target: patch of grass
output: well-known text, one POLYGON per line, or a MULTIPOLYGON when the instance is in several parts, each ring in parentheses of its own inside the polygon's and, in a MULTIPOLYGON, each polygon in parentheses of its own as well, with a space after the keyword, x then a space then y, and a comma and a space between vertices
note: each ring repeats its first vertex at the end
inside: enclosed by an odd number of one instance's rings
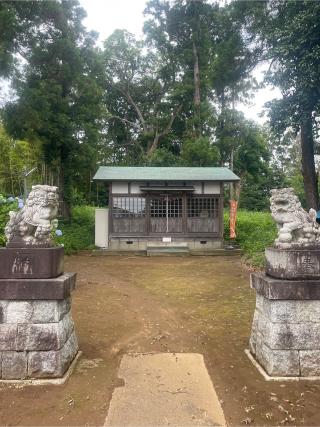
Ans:
POLYGON ((80 250, 94 249, 94 233, 95 223, 94 225, 95 217, 95 208, 91 206, 75 206, 72 210, 70 223, 65 223, 61 220, 58 227, 64 234, 60 237, 56 237, 56 242, 64 245, 65 251, 66 254, 70 254, 80 250))
MULTIPOLYGON (((246 262, 255 267, 263 268, 265 265, 264 249, 272 244, 277 234, 276 225, 269 212, 256 212, 243 210, 239 210, 237 216, 236 235, 237 233, 236 241, 244 251, 246 262)), ((225 212, 224 216, 225 238, 228 239, 229 233, 229 213, 225 212)))

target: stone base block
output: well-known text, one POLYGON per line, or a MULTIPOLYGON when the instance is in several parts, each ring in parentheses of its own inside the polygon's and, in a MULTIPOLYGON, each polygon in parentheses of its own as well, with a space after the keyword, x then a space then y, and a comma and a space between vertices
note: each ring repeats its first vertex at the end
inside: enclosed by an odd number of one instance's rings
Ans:
POLYGON ((53 378, 62 377, 72 362, 78 351, 78 342, 75 333, 73 332, 62 348, 57 351, 48 351, 28 352, 28 367, 27 378, 53 378))
POLYGON ((315 376, 314 375, 304 376, 300 376, 300 374, 297 376, 286 376, 272 375, 274 376, 269 375, 259 362, 257 361, 255 357, 249 349, 245 349, 244 353, 245 353, 253 365, 266 381, 285 382, 300 381, 298 382, 305 381, 320 381, 320 377, 319 375, 315 376))
POLYGON ((0 278, 17 278, 30 279, 35 278, 39 279, 44 278, 52 278, 57 277, 63 273, 64 263, 64 247, 40 248, 19 248, 7 247, 5 248, 0 248, 0 278))
POLYGON ((1 355, 1 378, 10 379, 27 379, 27 367, 28 369, 27 357, 28 357, 26 352, 7 351, 7 352, 0 353, 1 355))
POLYGON ((320 352, 319 350, 311 351, 313 350, 307 351, 302 350, 301 352, 300 350, 300 363, 301 375, 304 376, 320 376, 320 352))
POLYGON ((22 379, 53 378, 59 378, 63 376, 75 357, 78 351, 78 344, 74 331, 61 349, 56 351, 35 351, 29 352, 25 351, 21 352, 13 351, 9 351, 0 353, 1 367, 1 379, 7 380, 22 379))
MULTIPOLYGON (((250 351, 269 376, 285 377, 312 377, 320 375, 320 299, 303 299, 304 296, 315 296, 314 292, 309 292, 312 285, 298 281, 294 290, 292 281, 281 281, 269 278, 264 275, 252 274, 252 283, 257 292, 256 297, 256 306, 254 314, 250 339, 250 351), (296 299, 281 299, 288 294, 296 299), (274 299, 276 295, 280 299, 274 299)), ((314 284, 319 287, 319 282, 314 284)))
POLYGON ((60 300, 26 300, 18 301, 14 300, 0 301, 0 324, 38 324, 59 322, 66 314, 70 312, 71 304, 71 297, 60 300))
POLYGON ((36 351, 59 350, 65 343, 71 334, 74 328, 73 320, 69 311, 60 322, 35 324, 31 323, 20 324, 0 324, 0 351, 36 351))
POLYGON ((271 247, 265 249, 266 263, 266 274, 275 278, 294 280, 320 279, 320 249, 305 248, 297 249, 279 249, 271 247))
POLYGON ((0 384, 8 385, 21 386, 37 386, 58 385, 62 385, 66 383, 75 369, 77 362, 82 355, 82 351, 78 351, 68 368, 65 372, 62 377, 49 377, 39 378, 17 379, 3 379, 2 380, 0 376, 0 384))
POLYGON ((62 377, 72 362, 78 350, 78 345, 71 313, 71 297, 60 300, 36 300, 14 301, 10 300, 0 301, 0 311, 1 315, 0 322, 0 380, 20 380, 34 378, 57 378, 62 377))
POLYGON ((262 295, 271 300, 320 300, 320 280, 282 280, 270 277, 264 273, 252 273, 250 277, 251 283, 251 287, 255 289, 257 293, 262 295))
POLYGON ((299 352, 292 350, 272 350, 262 342, 257 346, 255 354, 256 358, 265 369, 267 373, 271 376, 300 376, 299 359, 299 352))
POLYGON ((60 276, 55 278, 49 279, 0 279, 0 301, 7 300, 62 300, 69 297, 72 291, 75 287, 76 279, 76 273, 65 273, 60 276))

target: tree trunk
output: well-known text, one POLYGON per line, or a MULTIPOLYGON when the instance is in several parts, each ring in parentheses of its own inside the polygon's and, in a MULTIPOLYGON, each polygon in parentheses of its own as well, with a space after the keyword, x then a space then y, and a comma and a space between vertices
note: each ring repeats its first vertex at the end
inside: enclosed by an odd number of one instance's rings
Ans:
POLYGON ((312 117, 310 112, 309 114, 304 116, 301 121, 301 148, 302 156, 301 160, 302 164, 302 172, 307 205, 307 209, 313 208, 317 210, 319 209, 318 181, 316 172, 315 168, 314 153, 314 145, 312 127, 312 117))
POLYGON ((62 216, 65 220, 70 221, 71 219, 71 209, 70 205, 69 200, 67 200, 65 192, 65 177, 63 169, 63 165, 61 165, 59 169, 59 188, 60 204, 61 208, 60 211, 62 216))
POLYGON ((174 110, 168 123, 163 131, 159 133, 157 129, 152 143, 150 147, 148 148, 147 153, 148 156, 151 156, 153 153, 158 147, 160 139, 165 136, 169 133, 172 127, 174 121, 181 111, 182 107, 182 104, 179 104, 174 110))
POLYGON ((193 42, 193 46, 194 66, 194 98, 195 120, 195 126, 196 136, 199 137, 201 133, 201 129, 200 108, 201 104, 200 91, 200 77, 199 62, 197 48, 195 44, 195 42, 193 42))
POLYGON ((160 136, 157 132, 154 137, 153 141, 150 147, 147 152, 147 156, 150 157, 158 147, 159 143, 160 136))

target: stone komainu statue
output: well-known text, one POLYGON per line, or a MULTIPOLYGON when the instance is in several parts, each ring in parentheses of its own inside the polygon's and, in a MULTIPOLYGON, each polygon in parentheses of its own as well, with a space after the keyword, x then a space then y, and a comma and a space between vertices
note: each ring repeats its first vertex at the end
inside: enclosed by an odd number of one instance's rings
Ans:
POLYGON ((51 233, 53 227, 52 223, 57 217, 59 203, 58 192, 58 187, 43 185, 34 185, 29 195, 24 207, 19 212, 9 212, 10 219, 5 228, 5 232, 8 247, 13 246, 17 247, 21 246, 46 247, 50 247, 54 245, 52 240, 51 233))
POLYGON ((278 236, 275 242, 274 246, 281 249, 285 249, 306 247, 319 246, 320 244, 320 228, 316 220, 316 212, 314 209, 310 209, 309 213, 302 208, 298 198, 295 194, 293 188, 285 188, 271 190, 270 206, 272 218, 276 221, 278 229, 278 236))

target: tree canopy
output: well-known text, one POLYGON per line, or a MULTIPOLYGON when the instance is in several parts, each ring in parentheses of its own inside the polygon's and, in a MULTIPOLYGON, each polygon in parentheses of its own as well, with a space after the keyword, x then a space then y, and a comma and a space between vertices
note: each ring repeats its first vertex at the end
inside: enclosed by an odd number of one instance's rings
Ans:
POLYGON ((320 101, 320 2, 306 1, 293 1, 269 0, 258 2, 238 2, 237 5, 244 17, 247 17, 246 28, 250 33, 252 37, 260 46, 260 58, 270 60, 270 66, 266 76, 266 81, 281 89, 282 99, 270 102, 268 106, 271 126, 278 136, 282 134, 289 128, 300 134, 301 145, 302 171, 307 203, 308 207, 319 208, 319 201, 317 177, 314 158, 315 152, 315 141, 318 131, 318 120, 320 101))
POLYGON ((15 95, 3 106, 0 149, 4 159, 15 158, 0 169, 0 192, 17 192, 20 185, 4 183, 4 178, 14 169, 19 176, 21 167, 37 164, 38 179, 61 186, 67 216, 69 204, 80 201, 92 203, 95 186, 90 182, 98 164, 181 166, 228 166, 242 178, 240 205, 254 209, 266 208, 269 188, 287 183, 300 186, 303 179, 307 205, 315 207, 319 205, 315 156, 317 152, 320 85, 319 55, 320 5, 316 2, 289 0, 235 1, 224 3, 206 0, 151 0, 146 2, 143 39, 138 39, 126 30, 117 29, 98 47, 97 34, 88 32, 82 23, 86 13, 76 0, 10 1, 5 0, 0 3, 0 76, 8 81, 15 95), (247 102, 257 86, 251 72, 262 61, 268 61, 270 65, 264 81, 280 88, 282 99, 268 103, 269 124, 263 127, 245 118, 238 108, 240 102, 247 102), (16 159, 16 147, 21 147, 21 160, 16 159), (302 176, 298 165, 302 159, 302 176), (288 158, 294 155, 294 166, 288 158))

